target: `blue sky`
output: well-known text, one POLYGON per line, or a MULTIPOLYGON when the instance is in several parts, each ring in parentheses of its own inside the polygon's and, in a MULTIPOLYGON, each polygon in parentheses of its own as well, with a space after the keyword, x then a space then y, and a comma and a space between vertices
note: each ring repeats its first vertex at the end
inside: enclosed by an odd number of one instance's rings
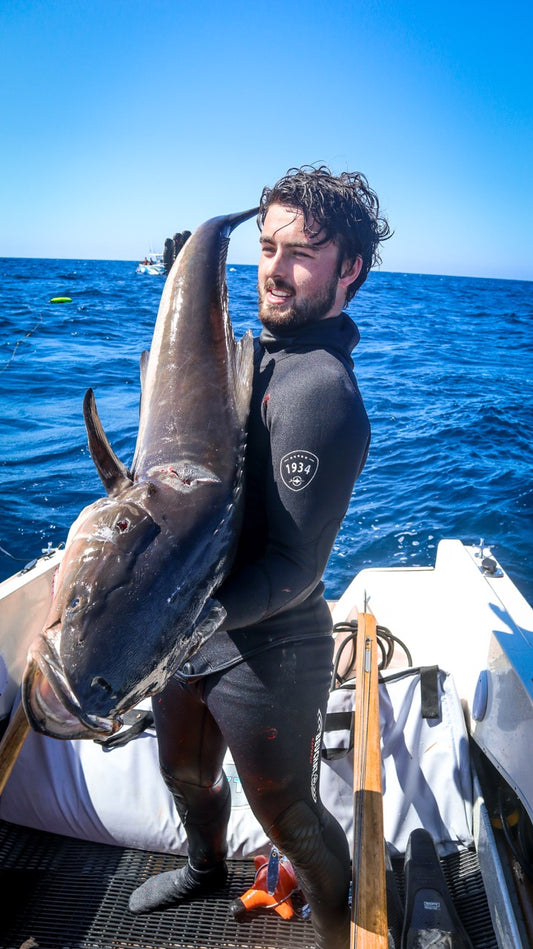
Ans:
MULTIPOLYGON (((0 138, 0 256, 140 259, 150 247, 160 251, 166 237, 215 215, 254 206, 264 184, 271 184, 291 166, 324 161, 335 171, 362 170, 379 195, 396 235, 383 247, 383 270, 533 279, 533 88, 531 44, 533 9, 530 2, 395 0, 228 2, 165 0, 0 0, 0 138)), ((257 230, 251 222, 234 232, 229 262, 254 263, 257 258, 257 230)))

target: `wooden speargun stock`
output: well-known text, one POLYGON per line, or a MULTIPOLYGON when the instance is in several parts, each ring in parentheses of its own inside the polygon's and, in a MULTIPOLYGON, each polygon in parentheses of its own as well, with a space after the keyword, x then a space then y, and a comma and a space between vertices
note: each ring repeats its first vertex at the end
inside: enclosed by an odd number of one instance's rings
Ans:
POLYGON ((354 841, 352 895, 352 916, 350 934, 350 949, 388 949, 385 849, 383 823, 382 785, 378 683, 378 655, 375 617, 365 612, 359 614, 356 649, 356 676, 354 734, 354 841))
POLYGON ((29 732, 30 728, 25 712, 21 703, 13 715, 3 736, 0 746, 0 794, 1 794, 10 775, 18 755, 29 732))

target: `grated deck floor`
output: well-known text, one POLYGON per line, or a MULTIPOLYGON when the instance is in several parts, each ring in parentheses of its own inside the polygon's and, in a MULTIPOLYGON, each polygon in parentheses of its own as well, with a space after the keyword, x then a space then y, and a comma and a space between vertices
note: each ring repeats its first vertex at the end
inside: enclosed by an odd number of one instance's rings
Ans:
MULTIPOLYGON (((176 909, 144 916, 134 916, 127 911, 130 891, 153 874, 179 866, 185 861, 171 856, 80 841, 0 822, 0 891, 2 895, 2 910, 0 914, 0 949, 132 949, 302 949, 313 949, 312 924, 300 920, 285 922, 275 914, 252 917, 238 924, 229 913, 229 901, 241 895, 253 883, 254 869, 252 861, 231 861, 228 884, 216 897, 183 905, 176 909)), ((443 865, 452 896, 476 949, 497 949, 476 855, 468 853, 448 858, 443 865)), ((400 890, 402 885, 400 868, 396 868, 400 890)))

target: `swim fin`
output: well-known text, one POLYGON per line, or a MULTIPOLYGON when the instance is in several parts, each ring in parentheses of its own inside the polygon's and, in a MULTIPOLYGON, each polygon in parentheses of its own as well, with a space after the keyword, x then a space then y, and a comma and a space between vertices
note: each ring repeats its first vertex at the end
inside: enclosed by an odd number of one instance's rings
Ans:
POLYGON ((439 860, 435 845, 431 836, 426 830, 419 828, 412 832, 409 839, 405 856, 405 875, 406 897, 404 921, 402 935, 402 949, 472 949, 472 944, 454 907, 439 860))

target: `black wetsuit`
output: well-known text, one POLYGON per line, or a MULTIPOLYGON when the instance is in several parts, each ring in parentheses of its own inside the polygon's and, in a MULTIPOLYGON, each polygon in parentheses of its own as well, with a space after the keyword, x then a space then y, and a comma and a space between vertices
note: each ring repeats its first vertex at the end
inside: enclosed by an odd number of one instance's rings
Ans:
POLYGON ((216 594, 228 613, 224 624, 154 700, 162 772, 173 794, 188 835, 189 859, 198 870, 221 862, 226 852, 225 835, 230 806, 229 788, 221 766, 228 745, 249 803, 268 836, 292 862, 311 907, 319 947, 334 949, 348 945, 347 892, 349 881, 349 854, 344 832, 321 804, 318 788, 321 737, 330 681, 332 652, 331 618, 321 577, 352 492, 353 485, 366 460, 370 436, 369 423, 353 373, 350 353, 360 337, 355 325, 346 313, 285 334, 274 335, 264 329, 256 343, 254 381, 249 427, 245 516, 234 571, 216 594))

